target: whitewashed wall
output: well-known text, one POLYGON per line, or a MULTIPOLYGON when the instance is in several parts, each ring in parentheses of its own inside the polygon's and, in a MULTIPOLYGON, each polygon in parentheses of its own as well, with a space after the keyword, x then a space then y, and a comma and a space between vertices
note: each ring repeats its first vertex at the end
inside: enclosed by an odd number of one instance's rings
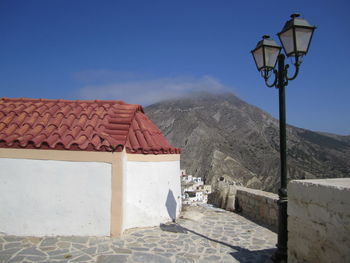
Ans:
POLYGON ((181 196, 180 173, 180 161, 146 162, 127 161, 126 170, 124 174, 124 213, 123 230, 135 227, 155 226, 170 221, 178 216, 181 209, 181 196))
POLYGON ((291 181, 288 185, 288 197, 289 201, 288 206, 288 263, 311 262, 323 263, 336 262, 350 262, 350 178, 337 178, 332 179, 297 180, 291 181))
POLYGON ((111 164, 95 162, 79 162, 36 160, 0 158, 0 232, 12 235, 45 236, 50 235, 77 235, 110 236, 111 207, 111 164))

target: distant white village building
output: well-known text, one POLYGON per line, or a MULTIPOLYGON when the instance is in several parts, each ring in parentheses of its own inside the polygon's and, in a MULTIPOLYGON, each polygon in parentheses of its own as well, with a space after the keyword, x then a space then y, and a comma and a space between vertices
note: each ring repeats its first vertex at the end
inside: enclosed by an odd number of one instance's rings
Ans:
POLYGON ((187 175, 185 170, 181 170, 181 182, 182 194, 183 204, 203 203, 207 203, 208 198, 208 194, 212 193, 211 192, 211 185, 205 185, 201 177, 195 177, 191 175, 187 175))

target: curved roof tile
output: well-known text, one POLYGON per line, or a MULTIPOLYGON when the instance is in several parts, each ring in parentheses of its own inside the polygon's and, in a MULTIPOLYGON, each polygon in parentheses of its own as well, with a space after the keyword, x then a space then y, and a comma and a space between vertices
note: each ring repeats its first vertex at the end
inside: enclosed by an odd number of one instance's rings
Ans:
POLYGON ((128 153, 157 154, 180 154, 180 149, 172 147, 158 128, 144 113, 143 108, 139 105, 127 104, 122 101, 104 100, 63 100, 16 98, 0 98, 0 148, 18 148, 41 149, 70 150, 95 151, 121 151, 125 148, 128 153))

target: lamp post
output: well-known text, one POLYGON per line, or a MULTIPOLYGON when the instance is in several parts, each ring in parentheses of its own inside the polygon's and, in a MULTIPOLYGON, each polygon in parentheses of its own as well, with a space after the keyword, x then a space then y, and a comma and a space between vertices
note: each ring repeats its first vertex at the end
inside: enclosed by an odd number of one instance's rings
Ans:
POLYGON ((277 34, 282 44, 284 52, 286 56, 294 58, 295 71, 292 77, 288 77, 288 72, 289 64, 285 65, 285 56, 281 51, 282 47, 276 44, 276 42, 267 35, 264 35, 262 40, 258 42, 256 48, 251 51, 258 70, 265 81, 266 87, 276 87, 279 91, 279 118, 280 140, 280 187, 278 191, 279 198, 278 203, 279 208, 278 219, 278 235, 277 250, 272 258, 276 262, 286 262, 287 258, 287 242, 288 238, 287 225, 287 158, 286 154, 287 150, 286 141, 286 122, 285 99, 285 88, 288 84, 288 81, 295 79, 298 75, 303 56, 307 54, 315 28, 315 26, 311 26, 305 19, 301 18, 299 14, 292 14, 290 20, 286 22, 281 32, 277 34), (274 80, 272 83, 268 83, 273 72, 274 80), (275 69, 277 62, 278 64, 277 69, 275 69))

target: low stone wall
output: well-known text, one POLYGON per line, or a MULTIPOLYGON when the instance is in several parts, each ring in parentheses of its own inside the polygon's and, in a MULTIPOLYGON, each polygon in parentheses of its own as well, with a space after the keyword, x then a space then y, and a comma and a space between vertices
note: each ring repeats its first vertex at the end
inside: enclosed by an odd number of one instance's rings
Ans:
POLYGON ((321 263, 326 262, 350 262, 350 178, 340 178, 338 179, 302 180, 291 181, 288 186, 289 197, 288 212, 288 229, 289 233, 288 242, 288 262, 317 262, 321 263))
POLYGON ((256 221, 264 224, 270 226, 273 230, 277 230, 278 222, 278 207, 277 203, 278 199, 278 195, 272 193, 259 190, 242 187, 237 187, 235 198, 235 211, 240 212, 244 215, 256 221))
POLYGON ((278 226, 278 207, 277 203, 278 199, 278 195, 272 193, 240 186, 225 184, 225 182, 220 182, 218 186, 218 190, 213 193, 209 199, 210 203, 227 210, 237 212, 259 223, 269 226, 272 230, 276 231, 278 226))

